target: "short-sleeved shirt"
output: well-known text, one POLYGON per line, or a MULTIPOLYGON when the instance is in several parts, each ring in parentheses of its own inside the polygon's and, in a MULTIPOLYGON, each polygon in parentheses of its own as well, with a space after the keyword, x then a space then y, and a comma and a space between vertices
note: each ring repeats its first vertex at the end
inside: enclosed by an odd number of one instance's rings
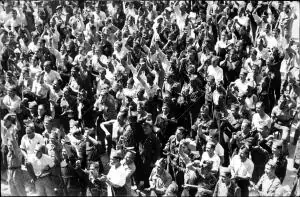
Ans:
POLYGON ((21 143, 20 148, 26 150, 27 152, 27 154, 34 154, 34 150, 36 146, 36 145, 40 144, 38 145, 45 145, 45 143, 42 135, 37 133, 36 132, 33 138, 34 139, 29 139, 27 135, 24 135, 21 140, 21 143))
POLYGON ((45 154, 42 154, 42 156, 39 160, 36 156, 29 157, 28 161, 32 164, 34 172, 36 176, 40 176, 42 174, 42 170, 47 166, 49 166, 51 169, 54 165, 54 162, 52 158, 49 156, 45 154))
POLYGON ((266 114, 265 113, 264 117, 259 117, 261 116, 257 113, 255 113, 252 118, 252 124, 258 131, 262 131, 265 126, 267 126, 270 130, 272 121, 271 118, 266 114))
POLYGON ((246 176, 250 178, 252 177, 253 172, 254 168, 254 164, 253 163, 250 159, 246 159, 246 161, 242 162, 240 157, 239 155, 235 155, 232 159, 230 163, 231 172, 233 177, 234 177, 234 175, 242 176, 246 176))
POLYGON ((218 171, 220 166, 220 159, 218 155, 214 154, 213 157, 210 157, 207 152, 204 152, 202 155, 201 164, 204 161, 211 161, 213 162, 212 171, 218 171))

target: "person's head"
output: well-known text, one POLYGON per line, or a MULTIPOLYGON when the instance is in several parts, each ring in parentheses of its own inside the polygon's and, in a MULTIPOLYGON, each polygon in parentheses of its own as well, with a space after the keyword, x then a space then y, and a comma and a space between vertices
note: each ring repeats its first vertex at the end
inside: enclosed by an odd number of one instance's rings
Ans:
POLYGON ((54 80, 53 85, 52 83, 53 88, 55 91, 59 91, 61 88, 61 81, 59 80, 54 80))
POLYGON ((155 164, 156 170, 157 168, 157 173, 160 175, 163 173, 166 166, 166 162, 165 159, 161 158, 162 159, 157 160, 155 164))
POLYGON ((283 10, 286 11, 284 12, 288 14, 290 12, 291 8, 290 9, 290 4, 286 4, 283 6, 283 10))
POLYGON ((207 117, 209 113, 209 107, 207 105, 203 105, 200 109, 200 117, 201 117, 204 118, 202 117, 207 117))
POLYGON ((231 105, 231 112, 235 115, 239 114, 239 105, 234 103, 232 104, 231 105))
POLYGON ((175 134, 177 141, 181 141, 183 139, 185 130, 183 127, 178 127, 175 134))
POLYGON ((120 111, 117 116, 118 123, 121 125, 124 125, 126 123, 128 116, 128 112, 125 110, 121 111, 120 111))
POLYGON ((269 161, 265 166, 265 173, 269 178, 273 178, 275 176, 276 162, 272 161, 274 160, 269 160, 269 161))
POLYGON ((129 165, 133 163, 135 158, 135 153, 133 151, 129 151, 125 154, 125 158, 124 156, 127 165, 129 165))
POLYGON ((16 95, 16 90, 14 86, 10 86, 7 91, 8 96, 12 98, 16 95))
POLYGON ((155 76, 154 76, 151 74, 147 74, 146 77, 148 84, 152 86, 154 82, 155 76))
POLYGON ((224 41, 227 39, 227 34, 226 30, 223 30, 221 33, 221 40, 224 41))
POLYGON ((286 106, 287 108, 287 100, 285 95, 283 95, 279 98, 278 102, 278 106, 282 111, 286 106))
POLYGON ((219 58, 216 56, 215 55, 212 59, 212 63, 213 67, 217 67, 219 62, 219 58))
POLYGON ((49 73, 51 70, 51 62, 50 61, 46 61, 44 64, 44 69, 46 73, 49 73))
POLYGON ((134 84, 134 82, 133 78, 129 78, 127 81, 127 87, 128 89, 132 89, 134 84))
POLYGON ((180 147, 182 151, 186 154, 190 154, 191 150, 190 144, 190 140, 188 139, 184 139, 180 141, 180 147))
POLYGON ((148 134, 152 133, 153 129, 153 126, 151 122, 149 121, 145 121, 142 125, 143 130, 145 135, 150 135, 148 134))
POLYGON ((240 147, 239 154, 241 161, 244 162, 247 160, 249 153, 249 148, 246 146, 244 145, 240 147))
POLYGON ((208 143, 207 141, 206 148, 206 152, 210 155, 208 156, 213 156, 214 155, 215 147, 215 143, 211 141, 209 141, 208 143))
POLYGON ((242 82, 245 82, 247 75, 247 71, 243 70, 241 70, 239 77, 242 82))
POLYGON ((251 123, 248 119, 244 119, 241 126, 241 131, 246 135, 250 132, 251 128, 251 123))
POLYGON ((38 106, 36 102, 34 101, 30 102, 29 103, 29 110, 31 114, 36 114, 37 112, 38 106))
POLYGON ((38 44, 40 48, 45 48, 46 40, 42 38, 40 40, 39 38, 38 44))
POLYGON ((99 172, 99 163, 97 162, 91 162, 89 166, 89 170, 90 174, 91 175, 96 178, 97 176, 98 178, 99 172))
POLYGON ((45 116, 44 119, 44 123, 43 121, 44 127, 46 130, 50 130, 51 129, 52 117, 50 116, 45 116))
POLYGON ((58 138, 58 136, 56 132, 55 131, 51 131, 50 136, 49 134, 49 139, 50 143, 54 144, 55 143, 57 142, 58 138))
POLYGON ((170 111, 170 109, 167 103, 164 103, 162 107, 162 113, 164 114, 168 114, 170 111))
POLYGON ((42 157, 44 148, 46 148, 42 145, 38 144, 39 145, 36 145, 34 152, 36 157, 39 159, 42 157))
POLYGON ((17 11, 14 9, 12 9, 12 15, 15 20, 17 17, 17 11))
POLYGON ((121 151, 119 150, 115 150, 117 151, 113 151, 110 156, 110 165, 120 165, 120 161, 122 160, 123 156, 121 151))
POLYGON ((137 112, 139 113, 144 112, 145 108, 144 102, 137 102, 137 112))
POLYGON ((14 118, 12 114, 7 114, 3 119, 4 127, 6 128, 10 128, 14 121, 14 118))
POLYGON ((251 58, 252 60, 256 60, 257 56, 257 50, 255 49, 254 48, 251 52, 251 58))
POLYGON ((35 127, 34 123, 29 123, 28 125, 27 123, 25 130, 26 134, 29 139, 33 139, 35 134, 35 127))
POLYGON ((230 168, 226 167, 221 167, 220 172, 220 179, 223 183, 228 184, 230 183, 231 179, 231 173, 230 168))
POLYGON ((282 150, 282 140, 275 140, 277 141, 273 141, 272 147, 272 151, 273 155, 277 156, 277 158, 280 154, 281 156, 282 150))
POLYGON ((260 101, 256 103, 256 112, 260 114, 261 115, 265 114, 264 113, 264 106, 263 102, 260 101))
POLYGON ((41 105, 38 105, 38 115, 42 117, 46 112, 45 107, 43 104, 39 104, 41 105))

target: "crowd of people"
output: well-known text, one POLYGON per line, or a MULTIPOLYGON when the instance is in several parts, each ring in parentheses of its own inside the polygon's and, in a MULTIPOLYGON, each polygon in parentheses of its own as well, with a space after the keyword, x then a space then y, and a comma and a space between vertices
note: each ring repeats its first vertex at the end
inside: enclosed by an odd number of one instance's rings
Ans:
POLYGON ((282 186, 286 173, 289 148, 296 145, 300 132, 300 57, 300 45, 292 38, 293 23, 298 17, 290 1, 206 1, 202 0, 112 1, 71 1, 61 0, 37 1, 26 0, 21 1, 2 1, 0 8, 0 77, 1 155, 1 179, 7 182, 12 196, 24 196, 35 193, 40 196, 201 196, 209 197, 232 196, 299 196, 299 161, 295 161, 294 167, 298 169, 297 178, 289 190, 282 186), (295 135, 291 137, 291 129, 295 135))

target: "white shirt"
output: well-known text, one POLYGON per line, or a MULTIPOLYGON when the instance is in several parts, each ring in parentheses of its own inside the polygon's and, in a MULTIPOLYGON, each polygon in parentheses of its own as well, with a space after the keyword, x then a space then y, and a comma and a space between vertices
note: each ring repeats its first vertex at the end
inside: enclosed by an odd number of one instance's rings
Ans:
POLYGON ((62 80, 60 74, 56 71, 52 70, 51 69, 49 73, 45 72, 44 76, 44 80, 46 84, 52 85, 52 83, 56 80, 62 80))
POLYGON ((41 145, 45 145, 45 143, 42 135, 37 133, 36 132, 33 138, 34 139, 29 139, 27 135, 26 134, 22 137, 21 141, 20 148, 26 150, 28 155, 33 155, 34 153, 34 152, 36 145, 40 144, 41 145))
POLYGON ((47 166, 49 166, 51 169, 54 165, 54 162, 52 158, 48 155, 44 154, 41 155, 43 156, 39 159, 35 156, 29 157, 29 162, 32 164, 34 172, 36 176, 40 176, 42 174, 42 170, 47 166))
POLYGON ((250 178, 252 177, 253 169, 254 171, 254 166, 253 162, 249 159, 248 159, 244 162, 242 162, 239 155, 235 155, 232 159, 230 163, 231 173, 232 173, 232 177, 234 177, 234 175, 242 176, 246 176, 250 178))
POLYGON ((252 118, 252 127, 257 128, 258 131, 262 131, 265 126, 267 126, 270 130, 272 121, 271 118, 266 114, 262 119, 258 113, 255 113, 252 118))
POLYGON ((209 67, 208 65, 207 74, 212 76, 214 77, 216 82, 224 81, 223 80, 223 69, 219 67, 220 66, 215 67, 211 65, 209 67))
POLYGON ((220 166, 221 161, 220 160, 219 156, 215 154, 214 153, 213 157, 210 157, 208 154, 208 152, 204 152, 202 155, 201 162, 202 165, 203 161, 211 161, 213 162, 212 171, 218 171, 220 166))
POLYGON ((9 108, 9 112, 14 112, 20 108, 21 99, 20 97, 16 95, 12 98, 8 95, 4 96, 3 100, 3 104, 7 107, 9 108))

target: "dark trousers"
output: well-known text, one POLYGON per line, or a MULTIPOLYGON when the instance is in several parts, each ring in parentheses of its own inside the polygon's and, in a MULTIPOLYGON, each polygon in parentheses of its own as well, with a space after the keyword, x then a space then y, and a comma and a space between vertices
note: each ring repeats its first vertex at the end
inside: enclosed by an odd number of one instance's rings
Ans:
POLYGON ((248 188, 250 184, 249 180, 237 180, 236 182, 239 187, 240 187, 241 191, 241 196, 244 197, 248 197, 249 195, 249 188, 248 188))

